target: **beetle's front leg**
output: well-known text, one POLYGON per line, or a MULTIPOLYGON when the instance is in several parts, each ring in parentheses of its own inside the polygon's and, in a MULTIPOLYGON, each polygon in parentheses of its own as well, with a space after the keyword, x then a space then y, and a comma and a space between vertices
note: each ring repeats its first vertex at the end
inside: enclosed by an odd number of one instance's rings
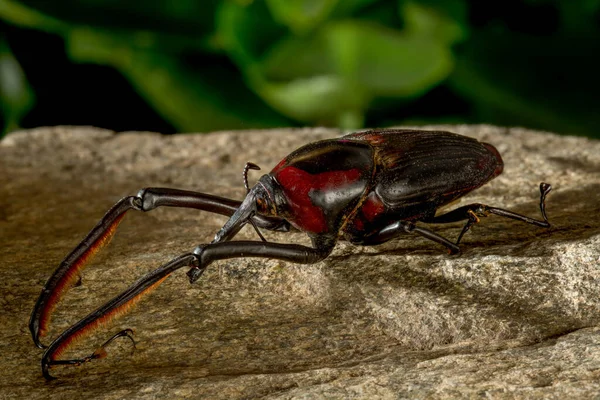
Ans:
MULTIPOLYGON (((112 207, 80 243, 68 254, 45 284, 32 312, 29 326, 34 343, 41 348, 45 347, 39 339, 47 333, 50 317, 54 308, 68 289, 76 284, 85 265, 97 251, 109 242, 127 211, 132 210, 147 212, 162 206, 188 208, 192 208, 229 216, 233 215, 243 202, 197 192, 165 188, 147 188, 141 190, 137 195, 123 198, 112 207)), ((289 224, 280 218, 253 215, 251 222, 257 226, 272 230, 289 230, 289 224)))
POLYGON ((55 360, 49 360, 43 361, 43 375, 48 380, 55 379, 50 375, 47 368, 53 365, 73 365, 78 366, 96 359, 101 359, 107 356, 106 347, 116 339, 122 337, 128 338, 131 342, 135 350, 136 344, 133 338, 133 329, 125 329, 120 331, 107 340, 92 353, 90 355, 77 359, 55 360))
POLYGON ((72 359, 59 359, 60 355, 80 338, 91 332, 98 327, 125 313, 144 296, 161 284, 172 272, 183 267, 194 267, 199 266, 197 255, 189 253, 180 256, 168 263, 145 275, 120 294, 70 327, 58 336, 47 348, 42 358, 42 373, 47 380, 55 379, 49 373, 49 368, 54 365, 78 365, 95 359, 102 358, 105 354, 104 348, 117 337, 126 336, 133 340, 131 336, 132 331, 127 329, 120 332, 113 336, 90 355, 82 358, 72 359))

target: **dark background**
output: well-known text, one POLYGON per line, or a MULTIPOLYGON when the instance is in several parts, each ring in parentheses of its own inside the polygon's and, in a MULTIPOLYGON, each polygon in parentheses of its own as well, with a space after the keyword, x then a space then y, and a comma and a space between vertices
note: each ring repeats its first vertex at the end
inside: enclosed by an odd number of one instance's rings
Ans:
POLYGON ((154 0, 66 0, 58 1, 36 0, 17 1, 0 0, 0 130, 5 133, 16 129, 58 124, 91 125, 117 130, 146 130, 167 133, 289 126, 326 125, 348 129, 406 124, 447 123, 484 123, 526 127, 599 138, 600 106, 600 0, 540 0, 489 2, 474 0, 238 0, 154 0))

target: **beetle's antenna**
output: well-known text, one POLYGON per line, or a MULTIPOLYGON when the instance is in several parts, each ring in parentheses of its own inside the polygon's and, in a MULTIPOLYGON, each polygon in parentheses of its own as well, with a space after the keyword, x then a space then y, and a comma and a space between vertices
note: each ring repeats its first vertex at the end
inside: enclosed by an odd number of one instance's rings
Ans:
POLYGON ((244 167, 243 172, 243 176, 244 186, 246 190, 247 194, 250 190, 248 183, 248 177, 247 179, 248 171, 249 169, 256 170, 260 170, 259 166, 251 162, 247 162, 244 167))

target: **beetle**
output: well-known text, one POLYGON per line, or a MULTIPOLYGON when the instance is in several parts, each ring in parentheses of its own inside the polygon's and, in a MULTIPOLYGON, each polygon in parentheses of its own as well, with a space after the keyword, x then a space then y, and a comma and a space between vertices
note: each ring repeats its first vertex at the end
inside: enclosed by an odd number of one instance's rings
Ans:
POLYGON ((438 213, 441 208, 488 182, 503 171, 503 161, 498 151, 492 145, 450 132, 400 129, 379 129, 353 133, 339 138, 310 143, 294 151, 283 159, 250 189, 247 182, 248 169, 260 169, 253 163, 246 164, 243 175, 247 194, 243 202, 203 193, 167 188, 146 188, 117 202, 88 234, 66 257, 45 284, 32 312, 29 326, 34 343, 45 350, 42 359, 42 374, 47 379, 53 379, 48 368, 57 365, 78 365, 104 356, 106 346, 118 337, 128 337, 135 345, 130 328, 118 332, 91 354, 80 359, 60 359, 61 355, 75 340, 103 323, 123 313, 134 303, 157 286, 176 270, 187 266, 189 282, 194 283, 213 261, 243 257, 263 257, 304 264, 315 263, 329 256, 339 238, 363 246, 378 245, 405 234, 419 235, 446 247, 451 255, 460 252, 459 244, 464 234, 482 217, 492 214, 545 228, 550 228, 545 208, 546 195, 551 191, 551 184, 540 183, 540 208, 543 220, 532 218, 507 210, 478 203, 469 204, 444 213, 438 213), (65 292, 77 282, 86 261, 109 241, 127 211, 133 210, 146 212, 164 206, 192 208, 224 215, 230 217, 210 243, 197 246, 193 251, 179 256, 136 281, 129 288, 64 331, 47 347, 39 339, 47 334, 51 313, 65 292), (305 232, 311 240, 313 246, 268 242, 260 232, 260 228, 285 233, 293 228, 305 232), (417 223, 450 223, 466 221, 456 241, 452 241, 417 223), (260 241, 231 241, 247 223, 252 225, 260 237, 260 241))

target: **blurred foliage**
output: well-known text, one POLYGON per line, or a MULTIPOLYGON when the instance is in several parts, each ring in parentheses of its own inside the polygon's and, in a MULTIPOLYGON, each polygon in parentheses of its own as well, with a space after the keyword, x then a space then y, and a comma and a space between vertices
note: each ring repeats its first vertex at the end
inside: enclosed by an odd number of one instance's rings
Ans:
POLYGON ((2 35, 0 35, 0 103, 5 121, 5 125, 3 130, 8 131, 17 129, 20 120, 30 109, 33 105, 34 101, 34 96, 31 88, 27 81, 26 77, 17 60, 15 59, 2 35))
MULTIPOLYGON (((61 97, 89 95, 83 101, 106 118, 117 110, 129 109, 131 119, 142 119, 151 112, 136 104, 137 98, 166 122, 164 126, 132 123, 130 129, 164 130, 169 125, 176 131, 191 132, 298 125, 327 125, 349 129, 407 123, 487 123, 522 126, 599 137, 600 72, 600 0, 509 0, 489 10, 490 4, 474 0, 159 0, 61 0, 0 0, 0 26, 7 30, 0 34, 0 113, 4 132, 28 125, 83 123, 81 119, 33 119, 37 109, 61 102, 61 97), (127 80, 114 92, 103 93, 98 80, 107 78, 106 70, 87 69, 83 84, 69 73, 80 65, 94 65, 116 71, 127 80), (44 37, 60 38, 66 62, 43 75, 35 69, 50 69, 59 52, 48 54, 43 47, 44 37), (32 30, 41 35, 40 46, 20 43, 32 30), (130 89, 136 94, 128 97, 118 91, 130 89), (48 101, 50 88, 54 91, 54 101, 48 101)), ((118 130, 124 127, 106 126, 118 130)))

